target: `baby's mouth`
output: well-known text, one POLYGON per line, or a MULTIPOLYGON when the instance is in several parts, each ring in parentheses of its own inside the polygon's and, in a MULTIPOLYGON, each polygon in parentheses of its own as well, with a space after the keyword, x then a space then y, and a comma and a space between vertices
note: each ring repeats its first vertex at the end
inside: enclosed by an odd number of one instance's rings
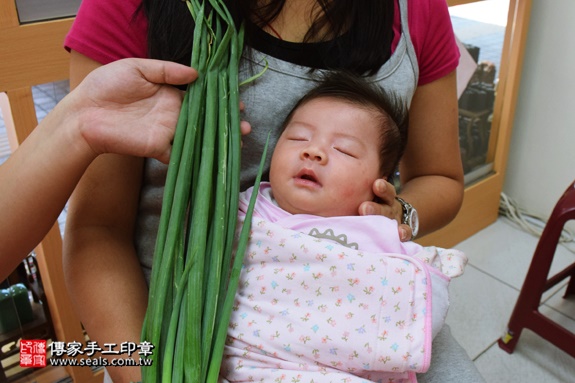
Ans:
POLYGON ((306 182, 307 183, 311 183, 316 184, 321 186, 320 182, 319 182, 317 177, 313 171, 314 170, 308 169, 302 169, 296 176, 295 178, 306 182))

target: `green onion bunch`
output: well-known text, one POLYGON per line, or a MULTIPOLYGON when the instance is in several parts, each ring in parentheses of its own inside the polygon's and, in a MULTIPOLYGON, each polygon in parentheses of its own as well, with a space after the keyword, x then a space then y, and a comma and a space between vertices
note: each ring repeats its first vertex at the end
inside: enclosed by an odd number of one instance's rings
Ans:
MULTIPOLYGON (((198 79, 187 87, 176 129, 165 187, 160 221, 154 256, 149 300, 141 339, 154 345, 152 366, 142 368, 143 382, 217 382, 231 312, 249 232, 249 226, 257 189, 254 193, 238 242, 234 244, 238 209, 241 146, 238 69, 243 45, 243 27, 238 29, 222 0, 186 0, 195 25, 191 64, 199 73, 198 79), (236 257, 231 255, 236 244, 236 257)), ((265 150, 255 186, 259 185, 265 150)))

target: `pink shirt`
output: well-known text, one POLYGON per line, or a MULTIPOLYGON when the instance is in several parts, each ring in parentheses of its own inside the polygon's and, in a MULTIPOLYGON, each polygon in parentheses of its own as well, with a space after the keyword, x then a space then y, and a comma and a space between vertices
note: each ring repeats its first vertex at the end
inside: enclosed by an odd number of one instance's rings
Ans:
MULTIPOLYGON (((143 10, 137 10, 142 0, 125 0, 121 1, 101 0, 83 0, 75 21, 65 40, 65 49, 76 51, 101 63, 106 64, 119 59, 131 57, 147 58, 147 21, 143 10)), ((445 0, 409 0, 409 29, 418 60, 420 73, 419 85, 426 84, 442 77, 454 70, 458 65, 459 51, 455 41, 447 6, 445 0)), ((399 7, 396 0, 395 14, 393 52, 399 40, 401 27, 399 13, 399 7)))

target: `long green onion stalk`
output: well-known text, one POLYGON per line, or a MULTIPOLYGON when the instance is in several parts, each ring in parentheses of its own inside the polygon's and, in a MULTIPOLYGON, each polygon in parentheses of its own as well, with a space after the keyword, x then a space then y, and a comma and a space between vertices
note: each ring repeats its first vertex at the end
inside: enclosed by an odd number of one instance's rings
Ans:
MULTIPOLYGON (((195 25, 191 65, 198 70, 199 78, 187 88, 176 130, 166 181, 161 215, 154 257, 148 306, 141 339, 154 345, 152 366, 142 368, 143 382, 217 382, 229 322, 243 257, 247 244, 252 211, 255 200, 251 201, 239 241, 235 243, 239 190, 241 136, 240 132, 238 67, 243 45, 243 28, 237 29, 230 14, 221 0, 186 0, 195 25), (232 258, 232 251, 237 244, 236 256, 232 258)), ((265 155, 264 151, 256 188, 259 183, 265 155)))

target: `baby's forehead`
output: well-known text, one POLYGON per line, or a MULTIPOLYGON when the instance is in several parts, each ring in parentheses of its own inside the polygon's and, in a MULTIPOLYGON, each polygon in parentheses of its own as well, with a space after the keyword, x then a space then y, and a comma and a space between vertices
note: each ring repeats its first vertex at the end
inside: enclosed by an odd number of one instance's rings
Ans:
POLYGON ((322 108, 344 107, 367 112, 371 114, 375 117, 382 114, 382 110, 375 105, 358 99, 350 99, 349 97, 325 95, 321 95, 310 99, 304 100, 294 108, 289 116, 288 122, 303 109, 309 112, 311 110, 317 109, 322 108))
POLYGON ((345 96, 331 95, 323 95, 307 100, 296 108, 295 112, 301 108, 307 106, 312 108, 318 104, 339 105, 344 105, 351 108, 364 111, 370 114, 374 118, 389 118, 388 113, 376 104, 367 101, 363 99, 353 98, 345 96))
POLYGON ((319 102, 332 104, 333 103, 344 104, 352 106, 361 107, 365 107, 369 104, 359 101, 358 99, 353 99, 349 97, 345 97, 341 95, 332 95, 319 95, 315 97, 308 99, 299 106, 304 106, 311 103, 317 103, 319 102))
POLYGON ((387 116, 383 116, 381 112, 375 105, 355 99, 351 99, 340 95, 327 95, 323 94, 307 99, 302 99, 298 105, 293 109, 283 123, 281 135, 284 136, 285 131, 304 130, 312 130, 317 128, 316 124, 325 128, 327 124, 333 123, 339 130, 344 129, 355 136, 365 134, 373 138, 374 133, 379 137, 375 139, 377 145, 381 145, 380 135, 385 128, 387 116), (351 120, 347 117, 350 110, 353 114, 351 120))

